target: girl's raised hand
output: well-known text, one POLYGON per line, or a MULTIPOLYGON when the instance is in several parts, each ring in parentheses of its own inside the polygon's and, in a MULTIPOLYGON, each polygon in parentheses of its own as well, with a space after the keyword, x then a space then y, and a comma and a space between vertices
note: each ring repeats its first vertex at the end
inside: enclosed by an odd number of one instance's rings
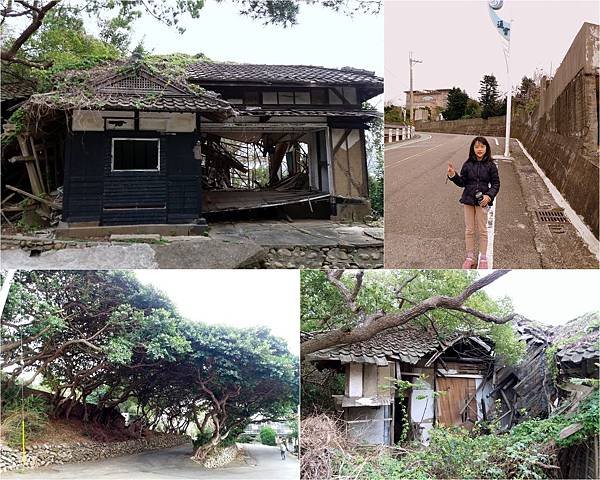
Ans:
POLYGON ((448 163, 448 167, 447 171, 448 173, 448 177, 453 177, 456 173, 456 172, 452 164, 450 163, 448 163))

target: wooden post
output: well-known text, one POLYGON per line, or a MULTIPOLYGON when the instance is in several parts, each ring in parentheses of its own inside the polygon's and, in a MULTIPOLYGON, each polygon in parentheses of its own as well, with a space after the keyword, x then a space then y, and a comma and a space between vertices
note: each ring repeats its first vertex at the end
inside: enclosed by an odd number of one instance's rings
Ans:
MULTIPOLYGON (((31 161, 27 161, 26 164, 27 171, 31 185, 33 194, 38 196, 44 194, 45 192, 40 179, 38 175, 36 165, 31 161)), ((31 154, 28 143, 24 135, 18 135, 17 137, 21 151, 23 157, 31 156, 31 154)))

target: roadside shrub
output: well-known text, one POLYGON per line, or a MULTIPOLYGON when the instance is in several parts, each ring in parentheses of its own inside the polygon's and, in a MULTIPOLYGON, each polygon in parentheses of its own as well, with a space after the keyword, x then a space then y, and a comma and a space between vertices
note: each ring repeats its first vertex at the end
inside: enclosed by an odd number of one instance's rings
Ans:
POLYGON ((242 434, 238 436, 236 440, 239 443, 251 443, 254 441, 253 437, 247 434, 242 434))
POLYGON ((272 428, 267 426, 263 426, 260 431, 260 435, 261 443, 265 445, 274 446, 276 445, 276 431, 272 428))
POLYGON ((28 443, 33 440, 39 439, 45 431, 48 424, 48 415, 43 411, 32 409, 24 409, 24 411, 16 410, 12 410, 7 412, 3 412, 2 431, 4 437, 9 446, 16 448, 21 446, 22 438, 22 420, 24 420, 25 428, 25 441, 28 443))

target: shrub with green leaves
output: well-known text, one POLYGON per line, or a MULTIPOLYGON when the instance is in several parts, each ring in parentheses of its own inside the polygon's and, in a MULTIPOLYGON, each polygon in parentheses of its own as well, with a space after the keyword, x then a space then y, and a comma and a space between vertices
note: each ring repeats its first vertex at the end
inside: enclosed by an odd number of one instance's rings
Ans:
POLYGON ((261 443, 265 445, 274 446, 276 445, 276 436, 277 436, 276 432, 273 428, 266 426, 261 428, 259 435, 260 435, 261 443))

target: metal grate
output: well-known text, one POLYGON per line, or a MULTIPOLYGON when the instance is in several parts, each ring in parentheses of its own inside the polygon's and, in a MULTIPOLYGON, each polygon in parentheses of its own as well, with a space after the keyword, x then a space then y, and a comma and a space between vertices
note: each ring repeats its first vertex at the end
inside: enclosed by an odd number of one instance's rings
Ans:
POLYGON ((548 223, 550 222, 555 223, 553 222, 562 223, 567 223, 567 219, 562 211, 548 210, 536 210, 536 214, 539 221, 548 223))

